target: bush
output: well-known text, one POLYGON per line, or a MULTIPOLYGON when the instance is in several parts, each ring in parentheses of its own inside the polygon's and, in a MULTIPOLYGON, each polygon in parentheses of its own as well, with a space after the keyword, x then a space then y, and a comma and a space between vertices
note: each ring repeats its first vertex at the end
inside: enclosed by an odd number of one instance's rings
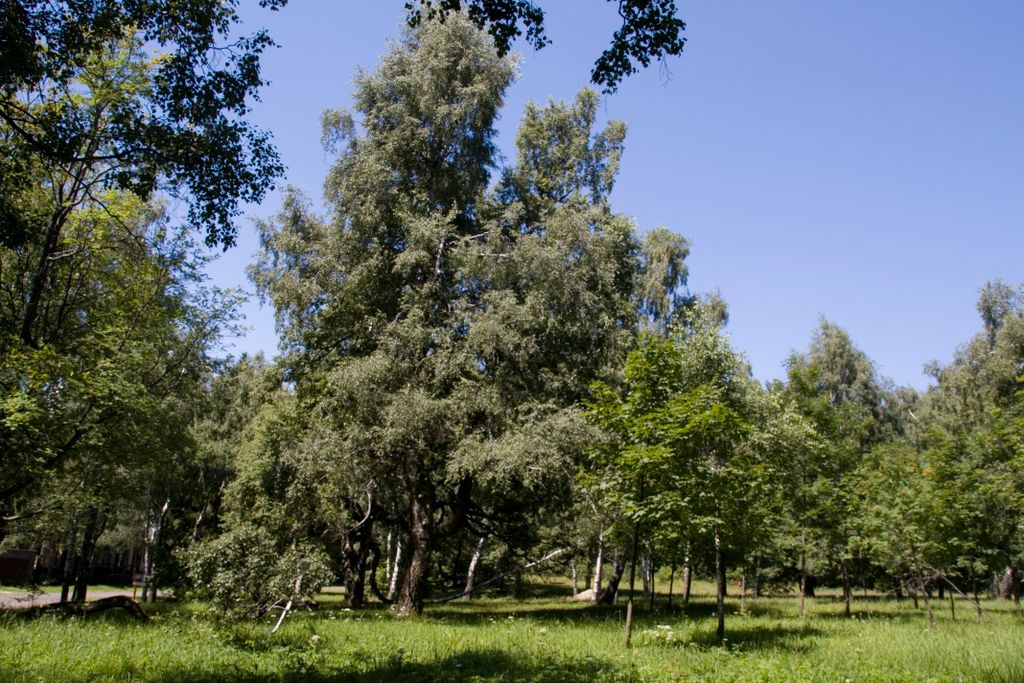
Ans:
POLYGON ((330 581, 333 576, 328 557, 322 550, 308 543, 298 543, 281 552, 268 531, 255 526, 246 525, 226 532, 215 538, 196 545, 186 554, 189 573, 199 597, 206 598, 235 615, 255 617, 261 616, 277 603, 314 594, 330 581))

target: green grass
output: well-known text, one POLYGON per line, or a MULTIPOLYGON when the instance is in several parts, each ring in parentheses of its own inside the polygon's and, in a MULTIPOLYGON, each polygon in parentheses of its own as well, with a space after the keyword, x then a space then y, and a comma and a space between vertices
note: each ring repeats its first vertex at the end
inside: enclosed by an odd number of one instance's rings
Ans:
POLYGON ((499 598, 431 606, 421 618, 399 620, 379 606, 350 612, 334 599, 326 600, 318 612, 295 614, 277 634, 269 635, 271 622, 234 623, 223 620, 202 603, 163 603, 153 607, 153 622, 139 625, 116 613, 86 619, 28 618, 11 613, 0 615, 0 681, 35 681, 350 681, 627 681, 1024 681, 1024 618, 1013 613, 1010 602, 985 602, 988 615, 983 622, 964 601, 957 605, 957 621, 951 621, 947 606, 930 629, 923 610, 914 610, 910 601, 856 601, 853 620, 842 617, 842 604, 827 597, 809 602, 808 617, 797 618, 797 601, 791 597, 748 600, 746 614, 738 614, 739 600, 729 600, 726 644, 714 643, 713 601, 703 595, 685 608, 660 606, 653 612, 639 611, 632 650, 622 648, 624 607, 600 608, 551 596, 521 601, 499 598))

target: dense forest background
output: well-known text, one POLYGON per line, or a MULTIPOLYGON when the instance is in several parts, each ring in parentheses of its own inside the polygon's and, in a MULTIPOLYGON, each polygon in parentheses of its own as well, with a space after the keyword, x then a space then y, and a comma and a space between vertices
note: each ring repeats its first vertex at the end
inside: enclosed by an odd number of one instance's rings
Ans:
MULTIPOLYGON (((528 106, 520 126, 514 160, 498 161, 493 126, 515 72, 513 61, 469 16, 451 11, 444 21, 421 15, 375 71, 358 74, 353 108, 323 114, 323 145, 334 157, 321 212, 298 191, 289 191, 280 214, 259 224, 262 248, 250 276, 275 311, 282 341, 279 358, 216 359, 217 342, 235 326, 238 296, 205 285, 209 246, 232 244, 240 202, 259 200, 282 171, 266 134, 245 123, 246 101, 259 87, 258 56, 270 41, 263 32, 240 40, 217 62, 206 53, 232 24, 231 5, 210 1, 188 16, 157 14, 128 32, 120 14, 81 33, 55 32, 42 51, 35 42, 4 73, 0 126, 3 238, 0 253, 0 545, 39 551, 38 580, 63 583, 64 597, 82 601, 96 578, 141 579, 146 600, 163 588, 193 591, 238 614, 257 616, 339 580, 352 608, 372 599, 413 615, 432 597, 470 596, 483 579, 501 575, 501 590, 516 592, 525 570, 566 573, 597 602, 611 602, 634 574, 649 588, 659 567, 678 569, 685 593, 694 573, 715 578, 721 610, 730 576, 755 595, 796 585, 806 597, 820 584, 841 587, 847 608, 858 587, 928 600, 951 590, 973 599, 986 590, 1020 601, 1024 553, 1024 288, 995 278, 978 292, 979 332, 957 349, 951 364, 929 368, 935 384, 925 392, 891 385, 841 327, 823 318, 803 351, 788 359, 786 379, 761 385, 727 336, 728 302, 687 288, 689 241, 663 227, 643 232, 609 202, 625 143, 625 123, 596 126, 599 95, 585 88, 571 101, 528 106), (167 209, 168 196, 189 199, 184 221, 167 209), (175 48, 153 58, 154 43, 175 48)), ((60 19, 26 12, 37 23, 60 19)))

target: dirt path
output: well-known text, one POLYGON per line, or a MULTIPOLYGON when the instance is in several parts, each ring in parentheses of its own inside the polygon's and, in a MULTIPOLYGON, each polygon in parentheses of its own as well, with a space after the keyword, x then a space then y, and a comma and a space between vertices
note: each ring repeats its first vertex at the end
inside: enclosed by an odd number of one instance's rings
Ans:
MULTIPOLYGON (((60 601, 60 592, 53 592, 33 595, 27 592, 0 590, 0 609, 12 609, 27 608, 56 603, 60 601)), ((107 590, 88 591, 87 596, 88 601, 120 595, 132 597, 132 588, 128 588, 121 590, 107 590)))

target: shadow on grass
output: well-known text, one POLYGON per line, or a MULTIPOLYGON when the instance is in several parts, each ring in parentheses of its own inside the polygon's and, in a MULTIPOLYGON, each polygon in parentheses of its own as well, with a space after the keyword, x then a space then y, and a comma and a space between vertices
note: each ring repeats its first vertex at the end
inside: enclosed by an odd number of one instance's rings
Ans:
POLYGON ((701 630, 691 636, 688 644, 705 649, 720 647, 747 652, 763 650, 782 651, 792 653, 805 653, 810 651, 814 644, 809 640, 823 635, 823 631, 809 624, 803 623, 784 626, 738 626, 731 627, 727 618, 724 642, 719 642, 715 635, 713 627, 709 630, 701 630))
MULTIPOLYGON (((474 680, 531 681, 564 683, 589 682, 603 674, 611 673, 612 665, 595 659, 576 659, 565 661, 532 658, 528 661, 519 660, 502 651, 485 649, 462 652, 436 662, 426 663, 419 662, 407 663, 394 656, 353 669, 318 668, 314 666, 300 666, 293 673, 261 675, 257 672, 220 672, 208 675, 185 672, 170 674, 149 679, 163 683, 251 683, 275 682, 294 683, 309 681, 360 681, 374 683, 398 681, 451 681, 474 680)), ((616 680, 641 680, 639 675, 631 675, 630 670, 624 670, 616 680)))
MULTIPOLYGON (((441 606, 429 606, 422 617, 426 620, 454 624, 477 624, 491 620, 499 620, 511 618, 531 620, 539 622, 561 622, 581 624, 602 623, 610 621, 623 621, 627 604, 623 601, 616 605, 597 605, 592 603, 564 600, 563 602, 547 601, 540 604, 529 601, 480 601, 453 603, 441 606)), ((634 618, 641 622, 650 621, 683 619, 702 620, 715 618, 718 610, 714 601, 692 601, 687 605, 659 603, 651 610, 646 602, 635 604, 634 618)), ((745 610, 745 616, 760 618, 783 618, 792 615, 792 611, 775 604, 748 601, 745 610)), ((726 606, 728 615, 735 615, 739 609, 739 604, 731 601, 726 606)))

